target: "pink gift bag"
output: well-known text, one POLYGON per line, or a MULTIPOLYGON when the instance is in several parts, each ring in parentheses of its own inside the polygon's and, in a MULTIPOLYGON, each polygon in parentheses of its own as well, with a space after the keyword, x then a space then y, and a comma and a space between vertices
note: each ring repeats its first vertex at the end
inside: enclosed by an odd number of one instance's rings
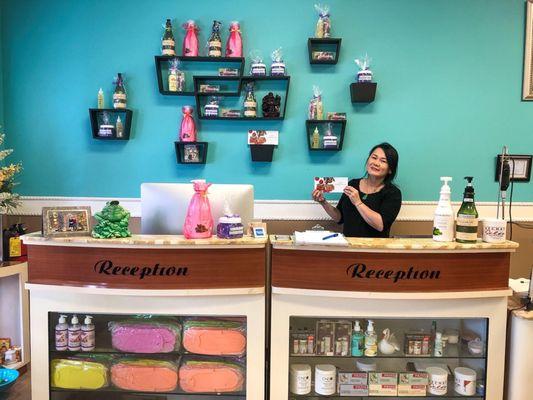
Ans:
POLYGON ((182 56, 194 57, 198 56, 198 35, 197 37, 198 28, 193 20, 189 20, 181 26, 186 30, 186 34, 184 38, 182 50, 182 56))
POLYGON ((212 236, 213 228, 213 220, 209 201, 207 195, 207 190, 211 184, 207 183, 203 180, 194 180, 193 182, 195 193, 192 198, 188 208, 183 231, 185 238, 189 239, 208 238, 212 236))
POLYGON ((183 116, 180 128, 179 140, 182 142, 195 142, 197 138, 195 122, 192 116, 193 110, 193 106, 183 106, 182 108, 183 116))
POLYGON ((239 23, 237 21, 233 21, 230 25, 230 34, 227 42, 226 49, 226 57, 242 57, 242 40, 239 23))

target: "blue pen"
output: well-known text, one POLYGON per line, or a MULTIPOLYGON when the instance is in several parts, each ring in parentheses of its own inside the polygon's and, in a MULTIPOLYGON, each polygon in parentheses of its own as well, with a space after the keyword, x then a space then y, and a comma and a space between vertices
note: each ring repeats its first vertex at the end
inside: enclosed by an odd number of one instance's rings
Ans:
POLYGON ((336 237, 340 234, 337 233, 336 233, 329 235, 322 238, 322 240, 325 240, 336 237))

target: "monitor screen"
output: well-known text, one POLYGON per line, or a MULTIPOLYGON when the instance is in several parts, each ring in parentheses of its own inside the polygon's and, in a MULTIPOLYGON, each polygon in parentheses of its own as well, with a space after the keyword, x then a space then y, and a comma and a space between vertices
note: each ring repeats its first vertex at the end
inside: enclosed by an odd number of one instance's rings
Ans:
MULTIPOLYGON (((185 219, 189 203, 194 193, 193 183, 142 183, 141 188, 141 234, 182 234, 185 219)), ((240 215, 246 232, 249 223, 253 218, 254 197, 252 185, 226 184, 212 184, 208 190, 208 194, 214 225, 214 233, 220 217, 224 215, 226 200, 232 213, 240 215)))

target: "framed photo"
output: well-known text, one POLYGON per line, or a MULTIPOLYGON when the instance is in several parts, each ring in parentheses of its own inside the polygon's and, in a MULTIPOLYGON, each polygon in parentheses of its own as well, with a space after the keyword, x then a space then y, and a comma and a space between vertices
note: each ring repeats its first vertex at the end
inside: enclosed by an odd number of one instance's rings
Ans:
POLYGON ((253 236, 256 238, 265 238, 267 237, 267 233, 265 228, 260 226, 256 226, 252 228, 253 230, 253 236))
POLYGON ((52 236, 58 237, 65 236, 85 236, 91 234, 91 208, 87 206, 82 206, 78 207, 43 207, 42 212, 43 235, 47 237, 52 236))
MULTIPOLYGON (((510 181, 523 182, 529 182, 531 177, 532 155, 509 155, 510 177, 510 181)), ((496 159, 496 169, 495 180, 498 181, 499 180, 501 165, 501 155, 498 155, 496 159)))
POLYGON ((533 72, 532 68, 533 64, 533 0, 528 0, 526 4, 526 28, 525 35, 524 58, 523 92, 522 97, 523 100, 533 100, 533 72))
POLYGON ((175 142, 177 158, 178 163, 183 164, 205 164, 206 160, 208 142, 175 142))

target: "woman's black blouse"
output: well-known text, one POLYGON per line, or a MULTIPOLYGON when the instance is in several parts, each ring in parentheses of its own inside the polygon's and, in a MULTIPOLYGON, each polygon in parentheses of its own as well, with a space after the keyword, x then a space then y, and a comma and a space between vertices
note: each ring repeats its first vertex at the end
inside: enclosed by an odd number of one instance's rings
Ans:
POLYGON ((343 232, 345 236, 352 237, 389 237, 390 229, 400 210, 402 200, 401 191, 393 184, 387 184, 379 191, 375 193, 366 195, 359 189, 360 179, 351 179, 348 184, 359 191, 362 202, 371 209, 380 214, 383 220, 384 229, 380 232, 369 225, 363 218, 357 209, 346 195, 343 193, 336 207, 341 212, 341 218, 338 224, 343 224, 343 232))

